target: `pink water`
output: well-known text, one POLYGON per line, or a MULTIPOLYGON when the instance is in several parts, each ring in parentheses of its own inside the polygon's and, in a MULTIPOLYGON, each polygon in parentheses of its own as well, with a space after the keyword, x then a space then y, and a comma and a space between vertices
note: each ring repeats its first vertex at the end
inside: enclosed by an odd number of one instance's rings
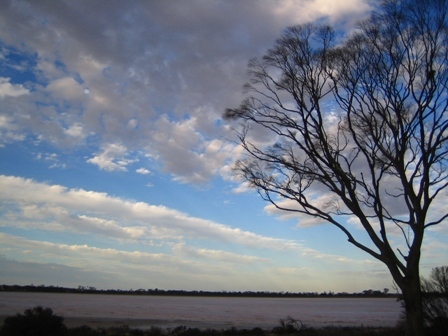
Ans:
POLYGON ((233 327, 242 328, 260 327, 264 329, 269 329, 279 325, 279 320, 290 316, 301 321, 308 326, 314 327, 331 326, 395 326, 401 311, 400 303, 393 298, 247 298, 215 297, 185 297, 110 295, 30 293, 0 292, 0 316, 10 316, 36 306, 50 307, 55 314, 63 316, 67 319, 73 318, 126 320, 128 325, 133 326, 132 320, 137 321, 135 327, 145 328, 150 326, 173 327, 184 325, 192 327, 221 329, 233 327))

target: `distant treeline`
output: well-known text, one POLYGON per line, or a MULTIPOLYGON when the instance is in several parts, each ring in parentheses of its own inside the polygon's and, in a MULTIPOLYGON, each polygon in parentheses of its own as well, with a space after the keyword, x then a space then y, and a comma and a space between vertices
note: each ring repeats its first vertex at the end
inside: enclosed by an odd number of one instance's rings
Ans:
POLYGON ((370 289, 357 293, 349 293, 345 292, 339 293, 335 293, 331 291, 322 293, 312 292, 280 292, 258 291, 212 291, 192 290, 194 291, 180 290, 146 289, 129 290, 111 289, 104 290, 89 286, 80 286, 77 288, 68 288, 64 287, 39 285, 40 286, 30 285, 21 286, 17 285, 0 285, 0 291, 19 292, 37 292, 60 293, 75 293, 98 294, 143 295, 178 296, 207 296, 230 297, 319 297, 398 297, 398 294, 391 294, 386 287, 383 291, 370 289))

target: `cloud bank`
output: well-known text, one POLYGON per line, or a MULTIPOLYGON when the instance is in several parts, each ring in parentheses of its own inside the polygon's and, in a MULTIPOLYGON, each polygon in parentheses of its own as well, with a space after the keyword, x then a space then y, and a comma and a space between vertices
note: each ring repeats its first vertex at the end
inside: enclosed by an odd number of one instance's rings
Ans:
POLYGON ((130 163, 148 155, 155 159, 177 182, 202 184, 225 173, 221 168, 238 156, 236 147, 225 141, 233 136, 228 127, 222 124, 221 115, 226 107, 235 106, 241 99, 241 88, 246 80, 245 69, 249 59, 263 54, 287 26, 314 20, 325 20, 342 28, 351 27, 371 10, 366 0, 352 0, 336 5, 333 0, 299 1, 257 1, 231 2, 220 0, 205 3, 201 1, 152 1, 148 3, 123 3, 119 1, 109 1, 106 7, 102 1, 79 2, 46 0, 37 2, 19 1, 5 1, 0 6, 0 37, 1 41, 0 56, 5 63, 6 70, 16 79, 29 79, 24 83, 15 83, 9 78, 0 78, 0 99, 1 116, 8 124, 2 123, 9 133, 3 138, 12 141, 37 138, 39 142, 51 144, 57 151, 73 146, 86 148, 92 152, 86 161, 105 171, 128 171, 130 163))

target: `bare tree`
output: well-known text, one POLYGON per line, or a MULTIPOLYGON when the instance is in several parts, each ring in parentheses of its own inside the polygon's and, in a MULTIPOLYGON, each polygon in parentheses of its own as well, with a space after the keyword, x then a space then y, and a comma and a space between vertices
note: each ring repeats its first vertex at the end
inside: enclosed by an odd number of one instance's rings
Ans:
POLYGON ((447 21, 448 5, 446 0, 385 0, 368 20, 359 24, 357 31, 342 41, 331 27, 308 24, 288 28, 274 46, 260 59, 252 59, 248 65, 250 80, 245 86, 247 97, 238 108, 225 110, 224 119, 240 121, 239 139, 247 155, 236 164, 236 170, 262 197, 279 209, 307 215, 333 224, 345 234, 349 242, 384 263, 402 292, 406 307, 408 335, 423 335, 422 302, 419 267, 425 229, 445 222, 448 213, 431 212, 432 206, 444 193, 448 183, 447 149, 448 119, 447 21), (347 222, 347 218, 356 218, 372 242, 366 245, 347 222), (325 195, 325 202, 316 195, 325 195))

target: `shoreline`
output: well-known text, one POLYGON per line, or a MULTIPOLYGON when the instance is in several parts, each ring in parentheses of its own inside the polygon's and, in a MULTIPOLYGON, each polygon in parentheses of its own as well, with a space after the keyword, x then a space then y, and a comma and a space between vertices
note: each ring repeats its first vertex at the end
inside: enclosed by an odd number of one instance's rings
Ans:
MULTIPOLYGON (((212 329, 220 331, 235 328, 238 330, 259 328, 263 330, 270 330, 280 325, 280 322, 275 324, 261 322, 257 324, 253 323, 245 323, 241 324, 227 321, 180 320, 149 319, 118 317, 77 317, 58 315, 64 318, 63 322, 68 329, 86 326, 95 329, 104 329, 124 327, 128 327, 131 329, 148 330, 152 327, 157 327, 163 329, 173 329, 181 326, 189 328, 196 328, 202 330, 212 329)), ((331 324, 325 323, 313 323, 309 324, 302 320, 304 326, 319 329, 330 327, 341 328, 393 328, 393 326, 376 324, 372 325, 363 324, 343 323, 331 324)), ((0 316, 0 326, 3 325, 4 320, 9 316, 0 316)))
POLYGON ((172 328, 182 325, 189 327, 197 327, 197 323, 194 321, 171 321, 155 319, 148 319, 116 318, 98 317, 100 318, 92 317, 71 317, 65 318, 64 316, 64 324, 69 328, 74 328, 84 326, 88 326, 95 329, 100 328, 107 329, 107 328, 127 326, 132 329, 148 330, 152 327, 159 327, 163 329, 172 328))
MULTIPOLYGON (((232 323, 218 322, 191 321, 191 320, 171 320, 152 319, 130 318, 118 318, 98 317, 100 318, 92 317, 71 317, 65 318, 64 316, 64 324, 69 328, 74 328, 84 326, 88 326, 95 329, 99 328, 103 328, 105 329, 115 327, 121 327, 126 326, 132 329, 147 330, 153 327, 158 327, 164 329, 173 329, 180 326, 184 326, 189 328, 208 329, 214 329, 218 330, 227 329, 233 327, 240 328, 232 323)), ((247 326, 241 326, 241 329, 248 328, 247 326)))
POLYGON ((69 287, 48 286, 40 285, 42 286, 27 285, 23 286, 17 285, 10 285, 2 284, 0 287, 0 292, 40 293, 84 294, 113 295, 126 295, 149 296, 169 296, 202 297, 221 297, 264 298, 365 298, 400 298, 400 294, 389 293, 389 291, 382 291, 369 289, 362 292, 356 292, 350 293, 346 292, 336 293, 330 291, 321 293, 315 292, 280 292, 258 291, 218 291, 186 290, 143 289, 133 290, 103 289, 97 289, 93 287, 67 288, 69 287))
MULTIPOLYGON (((247 329, 260 328, 264 330, 269 330, 279 325, 279 324, 274 325, 261 323, 257 325, 250 323, 240 324, 227 321, 215 321, 185 320, 179 320, 147 319, 137 318, 115 317, 66 317, 62 315, 57 315, 64 318, 63 322, 67 328, 74 328, 86 326, 96 329, 106 329, 126 326, 132 329, 147 330, 154 326, 163 329, 173 329, 182 326, 189 328, 196 328, 202 330, 210 329, 219 330, 224 330, 232 328, 241 329, 247 329)), ((0 316, 0 326, 3 325, 4 321, 8 316, 0 316)))

